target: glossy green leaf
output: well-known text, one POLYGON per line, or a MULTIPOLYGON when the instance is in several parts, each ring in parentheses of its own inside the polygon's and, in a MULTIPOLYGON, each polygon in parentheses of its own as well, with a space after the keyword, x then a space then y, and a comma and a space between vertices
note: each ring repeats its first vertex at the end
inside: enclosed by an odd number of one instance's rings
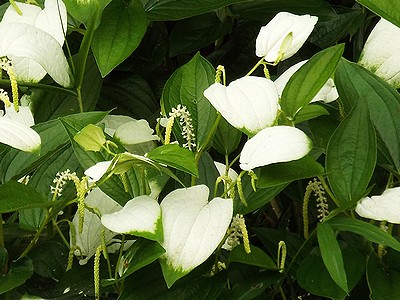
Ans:
POLYGON ((400 137, 398 133, 400 132, 400 119, 397 112, 400 111, 400 96, 398 92, 381 79, 357 64, 349 62, 343 59, 340 63, 337 70, 335 80, 342 103, 346 112, 349 112, 352 107, 359 101, 364 105, 368 106, 371 120, 375 127, 378 136, 382 143, 379 143, 379 148, 386 148, 384 152, 388 153, 395 169, 400 172, 400 137))
MULTIPOLYGON (((337 300, 345 299, 347 295, 332 279, 328 271, 325 266, 321 256, 317 251, 312 251, 306 255, 306 256, 300 264, 296 274, 299 285, 304 289, 314 295, 326 297, 337 300)), ((342 249, 343 259, 348 280, 349 290, 352 290, 358 283, 364 274, 366 261, 366 255, 355 248, 347 247, 342 249)))
POLYGON ((330 186, 338 201, 338 205, 350 204, 354 204, 363 197, 367 188, 375 167, 377 151, 375 131, 370 121, 367 107, 359 103, 341 123, 332 136, 327 147, 326 162, 326 170, 330 186))
POLYGON ((324 169, 322 165, 315 161, 315 159, 309 155, 308 155, 300 159, 289 162, 274 164, 268 166, 262 167, 258 176, 257 187, 261 188, 265 188, 280 185, 301 179, 314 177, 320 175, 324 174, 324 169))
POLYGON ((296 115, 294 120, 295 124, 310 120, 324 115, 329 115, 329 113, 323 106, 315 104, 311 104, 306 106, 299 111, 296 115))
POLYGON ((256 266, 261 268, 268 269, 277 270, 278 268, 274 262, 264 251, 259 248, 255 246, 251 245, 251 252, 247 254, 242 243, 234 248, 232 250, 230 254, 228 259, 229 263, 235 263, 233 262, 256 266))
POLYGON ((389 265, 385 266, 378 258, 375 253, 371 253, 367 265, 367 270, 366 275, 370 292, 370 299, 375 300, 387 300, 396 299, 400 297, 400 286, 397 284, 400 280, 400 270, 398 270, 398 265, 389 265))
POLYGON ((108 74, 118 65, 123 61, 137 48, 147 29, 147 18, 142 6, 138 1, 133 1, 128 4, 121 0, 114 0, 104 10, 100 24, 94 33, 92 43, 92 49, 103 78, 108 74))
POLYGON ((392 0, 355 0, 376 14, 387 20, 400 27, 400 7, 392 0))
POLYGON ((328 221, 332 228, 337 231, 347 231, 355 233, 364 236, 368 240, 375 243, 385 245, 390 247, 400 252, 400 242, 398 241, 391 235, 377 226, 371 224, 360 220, 347 218, 334 218, 328 221))
POLYGON ((197 177, 199 174, 198 169, 194 155, 191 151, 176 144, 168 144, 156 148, 150 151, 147 155, 147 157, 157 162, 165 164, 169 166, 188 173, 192 175, 197 177))
POLYGON ((13 181, 10 181, 0 186, 0 213, 4 213, 11 212, 26 208, 30 208, 40 206, 45 202, 44 198, 36 190, 29 186, 13 181))
MULTIPOLYGON (((215 80, 215 71, 211 64, 198 53, 188 63, 177 69, 169 79, 164 87, 162 95, 162 110, 167 114, 172 111, 172 108, 176 108, 179 104, 186 106, 191 115, 195 132, 196 143, 197 149, 207 147, 211 141, 210 130, 215 122, 217 117, 217 113, 210 103, 203 95, 204 90, 210 86, 215 80)), ((173 130, 174 134, 182 145, 187 142, 182 137, 182 128, 176 120, 173 130)))
POLYGON ((0 295, 15 288, 23 284, 28 279, 33 275, 33 268, 32 261, 26 257, 12 264, 9 272, 1 277, 0 284, 0 295))
POLYGON ((137 239, 134 243, 123 255, 119 265, 117 266, 119 275, 121 278, 125 278, 136 271, 147 265, 151 263, 161 256, 165 251, 157 242, 151 241, 144 239, 137 239))
POLYGON ((283 90, 280 105, 289 120, 294 120, 297 113, 310 102, 334 72, 339 62, 344 49, 344 45, 340 44, 321 51, 316 54, 293 75, 283 90))
POLYGON ((318 242, 320 248, 321 254, 324 264, 333 280, 341 289, 347 293, 349 291, 347 279, 343 261, 342 253, 338 243, 333 229, 328 223, 319 223, 317 229, 318 242))
POLYGON ((209 0, 204 0, 200 1, 194 0, 148 0, 144 2, 144 7, 148 16, 150 20, 156 21, 177 20, 186 18, 197 15, 203 14, 214 10, 231 4, 236 3, 244 2, 246 0, 223 0, 219 1, 209 0))

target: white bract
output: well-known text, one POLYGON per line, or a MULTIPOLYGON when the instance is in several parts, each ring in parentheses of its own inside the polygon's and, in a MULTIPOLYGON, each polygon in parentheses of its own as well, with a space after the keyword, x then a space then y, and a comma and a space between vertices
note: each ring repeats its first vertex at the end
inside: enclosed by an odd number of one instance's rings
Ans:
POLYGON ((387 221, 393 223, 400 224, 400 186, 395 188, 390 188, 386 190, 379 196, 365 197, 359 201, 355 210, 357 214, 363 217, 380 221, 387 221))
POLYGON ((279 99, 276 87, 272 81, 266 78, 251 76, 246 76, 238 79, 230 83, 227 87, 219 83, 215 83, 204 91, 204 95, 210 102, 232 126, 248 134, 253 135, 266 127, 273 125, 277 115, 279 106, 278 101, 279 99))
POLYGON ((274 127, 265 128, 245 143, 240 158, 240 167, 244 170, 250 170, 259 167, 281 162, 286 162, 299 159, 306 155, 312 149, 312 143, 305 133, 295 127, 285 126, 276 126, 274 127))
MULTIPOLYGON (((336 100, 339 96, 333 80, 330 78, 312 100, 312 102, 322 101, 326 103, 329 103, 336 100)), ((304 60, 292 66, 279 76, 274 82, 276 86, 278 91, 279 97, 281 97, 284 89, 286 85, 294 73, 298 71, 308 60, 304 60)))
POLYGON ((28 107, 20 107, 18 112, 15 111, 13 106, 9 107, 6 107, 6 111, 5 115, 0 117, 0 143, 5 144, 17 149, 28 152, 39 152, 41 144, 41 139, 38 133, 34 130, 30 128, 34 123, 32 113, 28 107))
POLYGON ((44 10, 34 5, 21 3, 17 3, 23 14, 19 15, 12 6, 7 9, 0 24, 0 56, 7 56, 13 63, 18 80, 33 82, 38 82, 48 73, 57 83, 63 86, 68 87, 72 86, 72 75, 69 66, 62 49, 66 27, 67 14, 65 6, 63 2, 58 0, 46 0, 44 10))
MULTIPOLYGON (((214 165, 215 165, 220 176, 224 176, 226 173, 226 165, 219 162, 214 161, 214 165)), ((231 168, 229 168, 228 172, 228 176, 233 182, 236 181, 236 180, 238 176, 237 172, 231 168)))
POLYGON ((256 40, 256 55, 259 57, 264 57, 265 61, 275 64, 292 56, 300 49, 311 33, 313 31, 314 27, 318 20, 316 16, 304 15, 300 16, 285 12, 280 12, 266 25, 261 28, 256 40))
POLYGON ((142 196, 136 197, 127 203, 122 210, 114 214, 103 215, 102 222, 105 227, 119 233, 129 233, 159 241, 166 252, 160 260, 165 279, 169 288, 177 280, 205 261, 214 251, 222 240, 231 221, 233 212, 233 203, 231 199, 215 198, 208 203, 209 189, 204 184, 187 188, 177 189, 168 194, 158 206, 157 201, 148 196, 142 196), (162 229, 159 223, 162 219, 162 229))
POLYGON ((365 44, 360 57, 359 64, 360 64, 386 81, 395 88, 400 88, 400 46, 399 42, 400 38, 400 28, 385 19, 381 19, 376 25, 370 34, 365 44))
POLYGON ((132 234, 138 236, 142 236, 146 238, 158 241, 162 241, 161 213, 161 209, 157 201, 149 196, 143 195, 144 196, 139 196, 127 202, 121 210, 112 214, 102 215, 101 221, 104 226, 110 230, 117 233, 132 234))
POLYGON ((110 166, 112 162, 111 160, 109 161, 105 161, 99 162, 92 166, 86 170, 85 170, 84 174, 89 177, 89 183, 93 183, 96 182, 101 179, 102 176, 106 173, 110 166))

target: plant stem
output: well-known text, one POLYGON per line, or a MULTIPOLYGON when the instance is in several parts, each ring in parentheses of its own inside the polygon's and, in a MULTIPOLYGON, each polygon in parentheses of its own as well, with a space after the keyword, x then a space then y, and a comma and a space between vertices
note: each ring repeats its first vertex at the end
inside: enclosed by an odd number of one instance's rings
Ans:
POLYGON ((257 68, 259 66, 262 64, 263 64, 264 58, 263 56, 256 64, 245 76, 248 76, 252 74, 257 68))
POLYGON ((4 248, 5 247, 4 238, 3 222, 2 214, 0 214, 0 248, 4 248))

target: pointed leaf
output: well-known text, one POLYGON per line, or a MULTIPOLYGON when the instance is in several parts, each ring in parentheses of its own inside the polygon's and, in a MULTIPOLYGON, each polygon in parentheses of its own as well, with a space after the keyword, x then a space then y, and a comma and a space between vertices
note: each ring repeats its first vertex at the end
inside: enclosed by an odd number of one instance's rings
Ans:
POLYGON ((334 232, 331 226, 327 223, 319 223, 317 229, 317 233, 319 246, 321 251, 322 258, 327 269, 332 278, 337 285, 344 291, 348 293, 348 288, 346 272, 345 272, 342 254, 334 232))
POLYGON ((326 49, 316 54, 295 73, 290 79, 282 93, 281 102, 280 102, 282 110, 285 112, 287 118, 291 120, 295 119, 296 114, 312 100, 317 94, 334 72, 339 62, 345 46, 341 44, 326 49))
POLYGON ((161 210, 157 201, 149 196, 143 195, 144 196, 139 196, 127 202, 121 210, 112 214, 103 215, 101 219, 102 225, 114 232, 119 233, 130 234, 161 242, 163 239, 161 220, 161 210))
POLYGON ((204 184, 186 189, 179 189, 175 190, 166 196, 161 204, 164 235, 164 241, 162 245, 167 252, 161 261, 162 270, 168 287, 172 286, 174 282, 188 273, 197 266, 204 262, 213 252, 221 241, 224 236, 232 217, 232 199, 215 198, 208 203, 208 198, 209 190, 204 184))
POLYGON ((278 270, 278 269, 274 261, 261 249, 257 247, 252 245, 250 253, 246 253, 243 244, 234 247, 229 256, 229 263, 236 262, 259 267, 266 269, 278 270))
POLYGON ((400 27, 400 9, 397 5, 393 5, 394 3, 390 0, 357 0, 357 2, 358 2, 376 14, 395 24, 399 27, 400 27))
POLYGON ((151 151, 147 154, 147 157, 153 160, 167 165, 183 171, 197 177, 199 173, 196 161, 193 153, 187 149, 180 146, 176 144, 168 144, 156 148, 151 151))
POLYGON ((358 103, 349 116, 343 120, 332 136, 327 147, 326 162, 326 169, 330 186, 340 205, 349 204, 354 204, 363 197, 375 167, 377 151, 375 132, 369 118, 368 108, 361 103, 358 103))
POLYGON ((0 213, 4 213, 16 211, 21 209, 39 206, 47 201, 39 194, 36 190, 29 186, 14 181, 10 181, 0 186, 0 213))
POLYGON ((29 258, 26 257, 17 261, 12 264, 9 273, 2 275, 0 283, 0 294, 4 294, 6 292, 10 291, 23 284, 33 275, 34 268, 32 262, 29 258))
POLYGON ((87 151, 92 151, 97 152, 101 150, 103 145, 106 143, 105 133, 104 135, 103 129, 98 126, 91 124, 89 124, 81 130, 74 136, 74 140, 82 147, 87 151))
POLYGON ((0 142, 8 145, 14 148, 27 152, 33 152, 37 153, 40 152, 41 144, 41 139, 38 133, 34 130, 29 127, 18 122, 4 117, 0 117, 0 142))

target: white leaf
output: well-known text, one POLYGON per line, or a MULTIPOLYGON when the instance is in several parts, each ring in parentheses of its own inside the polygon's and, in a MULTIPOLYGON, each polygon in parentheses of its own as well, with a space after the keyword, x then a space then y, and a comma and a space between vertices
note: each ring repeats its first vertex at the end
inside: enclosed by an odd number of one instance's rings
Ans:
POLYGON ((400 38, 400 28, 385 19, 381 19, 376 25, 370 34, 365 44, 360 57, 359 64, 360 64, 386 81, 396 89, 400 88, 400 46, 399 42, 400 38))
POLYGON ((232 126, 243 131, 248 134, 253 135, 265 127, 273 125, 277 115, 278 109, 278 93, 276 87, 272 81, 266 78, 251 76, 246 76, 232 82, 226 87, 219 83, 215 83, 205 90, 204 94, 210 102, 232 126))
POLYGON ((300 16, 285 12, 280 12, 266 25, 261 28, 256 40, 256 55, 259 57, 265 57, 266 62, 275 63, 291 57, 300 49, 311 33, 313 31, 314 27, 318 20, 316 16, 304 15, 300 16), (290 39, 286 38, 291 35, 290 39))
POLYGON ((360 200, 357 205, 355 212, 362 217, 373 219, 379 221, 387 221, 393 223, 400 224, 400 186, 395 188, 391 188, 386 190, 379 196, 366 197, 360 200))
POLYGON ((115 138, 121 141, 122 144, 127 145, 131 145, 138 144, 150 141, 158 141, 159 139, 157 135, 153 135, 154 131, 149 125, 146 120, 136 120, 127 122, 118 127, 114 135, 115 138))
MULTIPOLYGON (((317 94, 311 101, 311 102, 323 101, 324 103, 328 103, 336 100, 339 96, 333 80, 333 79, 329 78, 325 84, 317 94)), ((279 96, 280 98, 286 85, 294 73, 298 71, 308 60, 304 60, 294 65, 289 68, 277 78, 274 82, 276 86, 278 91, 279 96)))
POLYGON ((16 112, 13 105, 9 107, 5 106, 5 112, 6 112, 3 118, 5 118, 19 123, 26 126, 30 127, 34 125, 34 120, 33 115, 29 107, 27 106, 20 106, 18 112, 16 112))
MULTIPOLYGON (((226 168, 225 164, 223 164, 219 162, 214 161, 214 163, 220 176, 224 176, 226 172, 226 168)), ((233 182, 236 181, 236 180, 238 176, 237 172, 231 168, 229 168, 228 172, 228 176, 233 182)))
POLYGON ((164 235, 164 241, 162 245, 166 251, 165 255, 161 261, 164 277, 169 287, 178 279, 183 276, 202 263, 211 255, 223 238, 232 218, 233 208, 233 203, 231 199, 215 198, 208 203, 209 188, 203 184, 185 189, 179 189, 175 190, 166 196, 161 204, 164 235))
MULTIPOLYGON (((97 248, 101 243, 101 235, 100 233, 103 228, 100 218, 95 214, 86 209, 85 210, 84 223, 82 233, 78 233, 78 225, 79 217, 77 212, 75 215, 72 222, 74 224, 76 241, 75 245, 72 244, 72 234, 70 231, 70 236, 71 246, 77 246, 81 249, 81 254, 86 257, 86 258, 80 262, 83 264, 94 255, 97 248)), ((94 207, 103 215, 112 213, 121 209, 121 206, 103 192, 99 188, 95 188, 89 193, 85 199, 85 204, 90 207, 94 207)), ((107 229, 105 231, 105 236, 106 244, 117 234, 107 229)))
POLYGON ((107 115, 104 119, 97 124, 104 124, 104 132, 111 136, 113 136, 118 127, 124 124, 125 123, 132 121, 137 121, 133 118, 128 116, 120 115, 107 115))
POLYGON ((92 166, 86 170, 85 170, 84 174, 89 177, 91 182, 96 182, 101 179, 102 176, 106 173, 110 166, 112 162, 112 160, 108 161, 105 161, 99 162, 92 166))
POLYGON ((38 133, 29 127, 18 122, 4 117, 0 117, 0 142, 7 145, 20 150, 28 152, 39 152, 41 144, 41 139, 38 133))
MULTIPOLYGON (((39 64, 57 83, 65 87, 70 87, 72 84, 72 75, 67 61, 60 45, 51 35, 38 28, 22 23, 0 23, 0 56, 8 56, 12 61, 16 58, 27 58, 32 60, 39 64)), ((25 69, 29 68, 29 63, 26 65, 19 64, 15 66, 15 71, 19 80, 37 82, 41 80, 43 73, 33 74, 25 69), (28 78, 20 74, 29 74, 28 78)))
POLYGON ((251 170, 257 167, 265 166, 273 163, 286 162, 299 159, 306 155, 312 149, 312 143, 304 132, 294 127, 286 126, 274 126, 276 127, 265 128, 245 143, 240 158, 240 167, 244 170, 251 170))
POLYGON ((139 196, 127 202, 121 210, 112 214, 107 214, 102 216, 101 221, 105 227, 114 232, 119 233, 132 234, 138 236, 142 236, 149 239, 160 241, 162 240, 161 213, 161 209, 157 201, 149 196, 143 195, 144 196, 139 196))

